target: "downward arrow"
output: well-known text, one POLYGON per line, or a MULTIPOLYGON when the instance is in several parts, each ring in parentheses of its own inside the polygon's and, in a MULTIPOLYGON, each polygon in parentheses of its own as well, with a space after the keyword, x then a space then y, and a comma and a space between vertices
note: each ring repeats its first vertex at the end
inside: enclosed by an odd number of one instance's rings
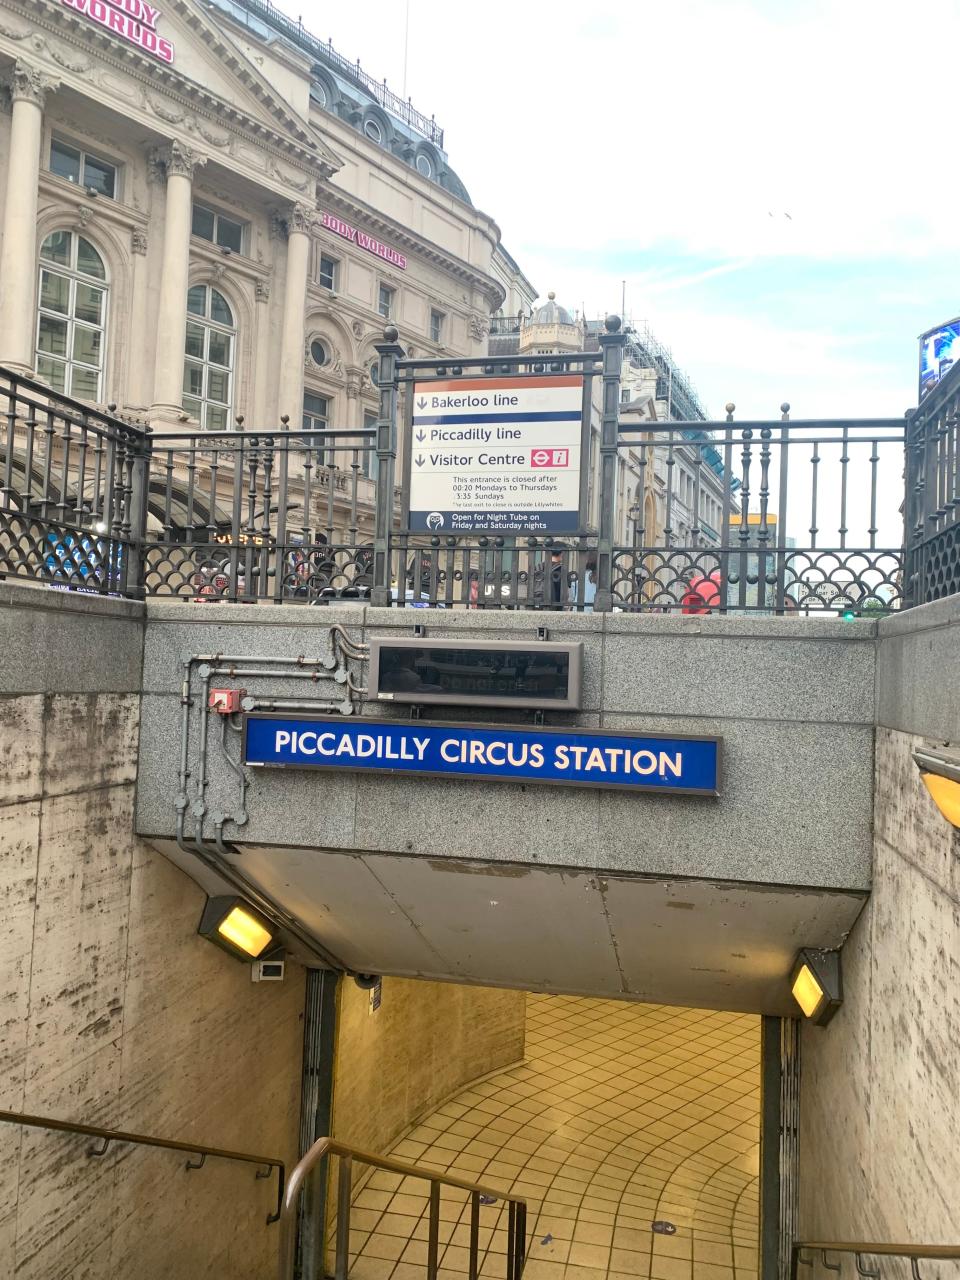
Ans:
POLYGON ((426 437, 426 433, 422 430, 416 433, 416 438, 418 442, 423 442, 426 437))
POLYGON ((417 404, 418 409, 422 410, 426 408, 428 403, 425 398, 421 397, 417 404))
POLYGON ((418 456, 415 460, 416 465, 419 467, 424 465, 425 460, 422 456, 418 456))

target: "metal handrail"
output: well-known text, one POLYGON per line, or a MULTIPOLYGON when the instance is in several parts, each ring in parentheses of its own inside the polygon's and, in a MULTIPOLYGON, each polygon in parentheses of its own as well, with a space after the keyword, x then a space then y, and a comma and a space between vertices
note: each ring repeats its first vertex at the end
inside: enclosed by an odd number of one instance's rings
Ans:
POLYGON ((323 1136, 317 1140, 291 1170, 280 1211, 281 1237, 279 1280, 292 1280, 295 1248, 297 1202, 307 1176, 325 1156, 339 1156, 335 1280, 346 1280, 349 1263, 349 1242, 353 1160, 401 1176, 422 1178, 430 1183, 427 1280, 436 1280, 438 1270, 440 1187, 444 1184, 471 1193, 469 1280, 477 1280, 478 1264, 479 1213, 481 1197, 506 1201, 509 1206, 506 1280, 521 1280, 526 1254, 526 1200, 507 1192, 430 1169, 370 1153, 323 1136))
POLYGON ((813 1259, 803 1256, 804 1252, 819 1253, 825 1270, 840 1272, 841 1263, 828 1261, 828 1254, 854 1254, 857 1274, 865 1280, 879 1280, 881 1269, 879 1264, 874 1268, 868 1267, 862 1260, 866 1258, 898 1257, 910 1260, 913 1280, 922 1280, 918 1267, 919 1260, 960 1261, 960 1245, 903 1244, 897 1243, 805 1241, 793 1243, 791 1254, 791 1276, 796 1280, 800 1265, 813 1267, 813 1259))
POLYGON ((0 1122, 94 1137, 102 1142, 101 1148, 88 1148, 88 1156, 103 1157, 112 1141, 189 1153, 200 1158, 197 1163, 187 1160, 184 1170, 195 1170, 203 1167, 207 1157, 249 1163, 258 1166, 256 1178, 266 1178, 271 1175, 260 1170, 278 1169, 277 1211, 267 1216, 267 1225, 280 1221, 284 1200, 285 1178, 285 1162, 278 1158, 234 1151, 200 1144, 162 1138, 24 1113, 0 1110, 0 1122))

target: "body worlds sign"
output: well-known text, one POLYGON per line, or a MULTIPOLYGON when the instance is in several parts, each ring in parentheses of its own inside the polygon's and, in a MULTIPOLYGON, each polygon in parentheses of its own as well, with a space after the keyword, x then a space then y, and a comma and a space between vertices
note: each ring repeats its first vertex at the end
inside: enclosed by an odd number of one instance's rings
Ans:
POLYGON ((144 0, 61 0, 62 5, 86 16, 118 36, 165 63, 172 64, 174 60, 174 46, 170 41, 158 35, 156 25, 162 13, 144 0))
POLYGON ((321 222, 324 228, 348 240, 394 266, 404 270, 407 264, 405 255, 331 214, 324 211, 321 215, 321 222))
POLYGON ((254 714, 245 717, 243 753, 247 765, 390 773, 657 791, 716 796, 719 792, 720 739, 704 737, 667 737, 569 729, 532 729, 410 723, 388 720, 305 717, 292 718, 254 714))

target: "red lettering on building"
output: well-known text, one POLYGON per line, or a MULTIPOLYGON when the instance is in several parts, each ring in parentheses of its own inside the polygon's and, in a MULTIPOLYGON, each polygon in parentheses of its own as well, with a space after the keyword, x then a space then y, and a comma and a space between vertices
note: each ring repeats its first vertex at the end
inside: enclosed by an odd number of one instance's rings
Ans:
POLYGON ((145 52, 170 65, 174 60, 174 46, 170 41, 159 36, 156 30, 156 24, 161 15, 159 11, 144 0, 61 0, 62 4, 86 16, 145 52))
POLYGON ((344 238, 402 270, 406 270, 407 260, 403 254, 366 233, 355 228, 338 217, 324 212, 321 216, 321 221, 324 228, 344 238))

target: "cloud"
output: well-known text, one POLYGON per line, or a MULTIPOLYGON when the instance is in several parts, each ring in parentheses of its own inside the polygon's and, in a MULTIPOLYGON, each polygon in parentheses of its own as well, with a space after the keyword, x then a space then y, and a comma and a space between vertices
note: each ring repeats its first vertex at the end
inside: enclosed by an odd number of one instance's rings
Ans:
MULTIPOLYGON (((960 171, 949 163, 951 143, 939 107, 955 78, 955 50, 960 40, 960 9, 954 0, 927 0, 921 9, 890 0, 644 0, 631 5, 600 0, 587 10, 576 0, 489 0, 482 10, 449 0, 411 0, 406 87, 416 106, 443 124, 451 162, 473 197, 501 225, 506 245, 538 287, 593 315, 620 304, 621 280, 627 277, 627 309, 669 341, 715 411, 729 397, 757 412, 771 412, 785 396, 811 413, 899 413, 915 394, 914 335, 960 308, 955 282, 960 276, 956 226, 948 213, 960 197, 960 171)), ((405 5, 373 0, 361 9, 304 0, 279 0, 286 9, 400 92, 404 82, 405 5)))

